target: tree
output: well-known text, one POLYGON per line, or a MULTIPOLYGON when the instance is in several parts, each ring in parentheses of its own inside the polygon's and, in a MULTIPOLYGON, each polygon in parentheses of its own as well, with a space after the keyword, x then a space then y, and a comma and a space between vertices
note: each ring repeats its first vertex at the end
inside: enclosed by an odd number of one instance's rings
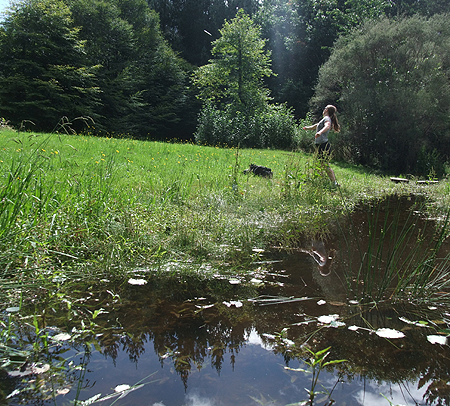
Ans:
POLYGON ((442 172, 442 160, 450 156, 450 36, 450 29, 448 25, 448 15, 436 15, 429 19, 417 16, 396 21, 385 19, 377 23, 371 22, 338 41, 329 60, 320 69, 319 80, 312 103, 316 111, 329 103, 337 103, 345 130, 340 138, 341 153, 345 148, 355 162, 398 173, 418 173, 427 176, 431 171, 442 172))
POLYGON ((70 6, 73 12, 75 22, 81 26, 80 36, 86 41, 86 63, 99 65, 98 81, 101 92, 101 104, 99 108, 100 119, 95 126, 98 131, 120 134, 128 134, 141 139, 151 138, 162 139, 181 136, 187 138, 186 129, 194 129, 194 120, 181 123, 181 119, 188 109, 186 105, 188 98, 187 85, 188 81, 186 64, 175 55, 161 35, 159 19, 156 13, 150 9, 145 0, 116 0, 112 1, 94 0, 70 0, 70 6))
POLYGON ((79 30, 74 27, 70 10, 61 0, 27 0, 22 2, 7 14, 1 28, 0 47, 0 115, 6 118, 14 125, 18 126, 24 120, 31 120, 35 125, 34 130, 51 131, 64 115, 71 119, 81 116, 88 116, 95 118, 95 109, 98 102, 98 88, 96 84, 96 68, 91 65, 85 65, 83 55, 84 45, 79 36, 79 30))
POLYGON ((212 54, 214 58, 208 64, 198 68, 193 77, 193 82, 199 87, 199 96, 204 102, 204 106, 196 135, 198 141, 205 141, 211 143, 227 143, 258 147, 271 146, 286 147, 290 146, 293 128, 293 122, 290 113, 281 107, 277 108, 269 106, 269 91, 264 85, 263 78, 273 75, 270 65, 270 52, 264 49, 266 41, 261 38, 261 30, 243 10, 239 10, 235 18, 230 22, 226 21, 223 27, 220 31, 221 37, 213 42, 212 54), (278 136, 274 129, 278 126, 278 136))
POLYGON ((247 14, 240 10, 235 19, 230 22, 226 21, 223 27, 220 31, 221 37, 213 42, 212 54, 214 58, 210 63, 199 68, 195 73, 194 82, 200 89, 200 98, 206 101, 210 101, 219 106, 234 105, 237 110, 241 110, 251 114, 264 106, 268 100, 268 91, 263 85, 263 78, 272 75, 270 64, 270 52, 264 50, 266 40, 260 38, 260 27, 256 26, 247 14))

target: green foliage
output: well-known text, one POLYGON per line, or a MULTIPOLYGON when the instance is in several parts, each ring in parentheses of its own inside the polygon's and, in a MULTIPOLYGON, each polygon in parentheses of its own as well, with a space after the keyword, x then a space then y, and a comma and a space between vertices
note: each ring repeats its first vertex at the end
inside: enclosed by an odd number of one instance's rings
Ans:
POLYGON ((212 54, 217 57, 207 65, 200 67, 193 76, 193 82, 200 88, 200 97, 205 103, 200 116, 196 137, 198 142, 214 145, 223 144, 262 148, 268 147, 291 148, 295 130, 295 125, 292 113, 286 106, 275 106, 269 105, 268 90, 264 87, 262 79, 271 75, 270 62, 270 53, 264 50, 265 41, 260 38, 260 28, 241 10, 233 21, 226 22, 221 32, 222 36, 213 43, 212 54))
POLYGON ((448 113, 450 106, 449 60, 450 56, 450 31, 448 25, 448 15, 437 15, 429 19, 415 17, 393 21, 385 19, 377 23, 369 23, 338 42, 329 60, 320 70, 319 81, 313 101, 314 108, 318 110, 325 104, 332 102, 337 103, 345 129, 333 145, 341 152, 347 147, 346 153, 355 162, 397 173, 414 173, 427 177, 430 168, 424 168, 422 156, 430 156, 437 147, 441 158, 433 154, 434 168, 442 176, 443 161, 450 157, 450 117, 448 113))
POLYGON ((0 61, 0 115, 6 118, 17 128, 23 120, 31 120, 37 129, 51 130, 61 116, 70 115, 71 117, 84 116, 96 116, 94 110, 99 90, 95 81, 95 67, 85 63, 83 53, 84 43, 80 40, 79 29, 73 26, 70 10, 63 1, 35 0, 28 0, 16 6, 14 12, 8 14, 1 27, 0 50, 2 57, 0 61))
POLYGON ((293 140, 296 133, 296 126, 291 111, 284 105, 268 105, 265 110, 259 111, 251 116, 240 111, 236 111, 234 106, 228 105, 224 111, 216 108, 210 103, 206 103, 202 110, 199 120, 199 125, 195 134, 196 141, 199 143, 213 145, 221 145, 262 148, 271 148, 290 149, 293 145, 293 140))
MULTIPOLYGON (((180 118, 186 108, 187 94, 187 77, 183 63, 162 38, 157 14, 151 10, 145 0, 114 1, 110 2, 77 0, 70 3, 75 23, 81 27, 80 35, 86 42, 86 53, 89 62, 100 67, 97 75, 101 96, 98 114, 103 118, 96 123, 95 128, 99 132, 130 134, 139 139, 154 138, 169 138, 178 136, 180 118)), ((185 115, 186 124, 190 119, 185 115)))
POLYGON ((326 406, 335 402, 331 398, 331 393, 323 386, 324 391, 317 391, 317 384, 318 386, 320 372, 328 366, 334 365, 345 362, 347 360, 333 360, 327 361, 326 359, 330 353, 330 347, 315 352, 309 348, 305 347, 306 351, 311 358, 303 361, 308 366, 307 370, 300 368, 296 369, 287 367, 284 369, 297 372, 303 372, 311 374, 311 385, 310 389, 305 388, 308 394, 308 401, 288 405, 286 406, 307 405, 314 406, 317 395, 322 394, 326 394, 327 396, 326 406))
POLYGON ((220 31, 221 37, 213 42, 212 55, 216 58, 211 60, 209 64, 201 67, 194 73, 193 80, 200 90, 200 98, 205 101, 210 101, 219 106, 235 105, 237 109, 248 110, 250 115, 264 106, 268 99, 267 92, 263 85, 262 79, 271 75, 270 62, 270 53, 264 49, 265 41, 261 38, 260 27, 256 26, 250 17, 240 10, 235 18, 230 22, 226 21, 223 27, 220 31))

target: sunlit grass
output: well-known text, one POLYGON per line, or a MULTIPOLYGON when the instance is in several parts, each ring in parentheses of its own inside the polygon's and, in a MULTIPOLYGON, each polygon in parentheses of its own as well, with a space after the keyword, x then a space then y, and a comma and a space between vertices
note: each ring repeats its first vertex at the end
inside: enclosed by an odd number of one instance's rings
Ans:
MULTIPOLYGON (((156 261, 178 260, 243 266, 251 259, 253 249, 281 248, 288 249, 300 244, 305 234, 326 235, 337 218, 351 210, 358 202, 386 195, 418 193, 425 189, 414 184, 395 184, 387 177, 377 176, 359 167, 332 163, 341 187, 332 189, 326 177, 309 175, 315 159, 310 155, 300 152, 227 148, 195 145, 191 143, 170 143, 139 141, 123 138, 99 138, 81 135, 31 134, 2 130, 0 134, 0 190, 11 194, 3 196, 4 213, 13 213, 13 217, 1 217, 5 224, 0 242, 4 253, 0 258, 3 269, 29 271, 33 276, 45 269, 68 269, 86 265, 89 270, 83 277, 109 276, 132 266, 145 266, 156 261), (242 174, 250 163, 270 167, 275 175, 272 180, 242 174), (11 183, 13 169, 20 169, 11 183)), ((427 188, 427 193, 449 189, 447 181, 427 188)), ((444 208, 448 203, 440 198, 440 192, 435 192, 436 207, 444 208)))

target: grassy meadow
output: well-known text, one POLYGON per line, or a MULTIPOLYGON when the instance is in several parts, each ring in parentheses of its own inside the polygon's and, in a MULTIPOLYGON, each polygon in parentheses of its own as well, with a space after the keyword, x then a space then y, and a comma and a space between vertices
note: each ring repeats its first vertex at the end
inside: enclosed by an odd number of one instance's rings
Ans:
POLYGON ((388 177, 372 174, 363 168, 339 163, 332 164, 341 187, 333 188, 317 166, 312 155, 301 152, 223 148, 181 143, 148 142, 117 138, 99 138, 77 135, 19 133, 3 129, 0 133, 0 269, 3 286, 14 286, 18 282, 75 277, 84 280, 123 278, 128 272, 140 267, 155 270, 216 273, 225 267, 239 273, 263 250, 276 248, 287 249, 301 246, 307 236, 325 236, 333 229, 335 221, 362 201, 393 194, 427 194, 433 203, 428 209, 444 213, 449 204, 449 183, 443 180, 438 185, 420 186, 415 183, 395 184, 388 177), (274 174, 272 180, 242 174, 250 163, 270 167, 274 174))

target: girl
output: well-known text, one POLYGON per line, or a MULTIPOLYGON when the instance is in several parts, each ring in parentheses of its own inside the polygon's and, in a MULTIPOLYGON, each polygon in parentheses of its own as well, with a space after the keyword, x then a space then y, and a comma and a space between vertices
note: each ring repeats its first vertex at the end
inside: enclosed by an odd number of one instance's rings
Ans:
POLYGON ((337 110, 335 106, 331 105, 327 105, 323 111, 323 118, 319 123, 303 127, 303 130, 316 130, 315 137, 315 143, 318 157, 325 166, 325 170, 329 178, 334 184, 335 186, 339 186, 336 180, 334 172, 329 164, 329 155, 331 151, 331 146, 328 140, 328 132, 332 129, 336 132, 340 132, 340 126, 336 117, 337 110))

